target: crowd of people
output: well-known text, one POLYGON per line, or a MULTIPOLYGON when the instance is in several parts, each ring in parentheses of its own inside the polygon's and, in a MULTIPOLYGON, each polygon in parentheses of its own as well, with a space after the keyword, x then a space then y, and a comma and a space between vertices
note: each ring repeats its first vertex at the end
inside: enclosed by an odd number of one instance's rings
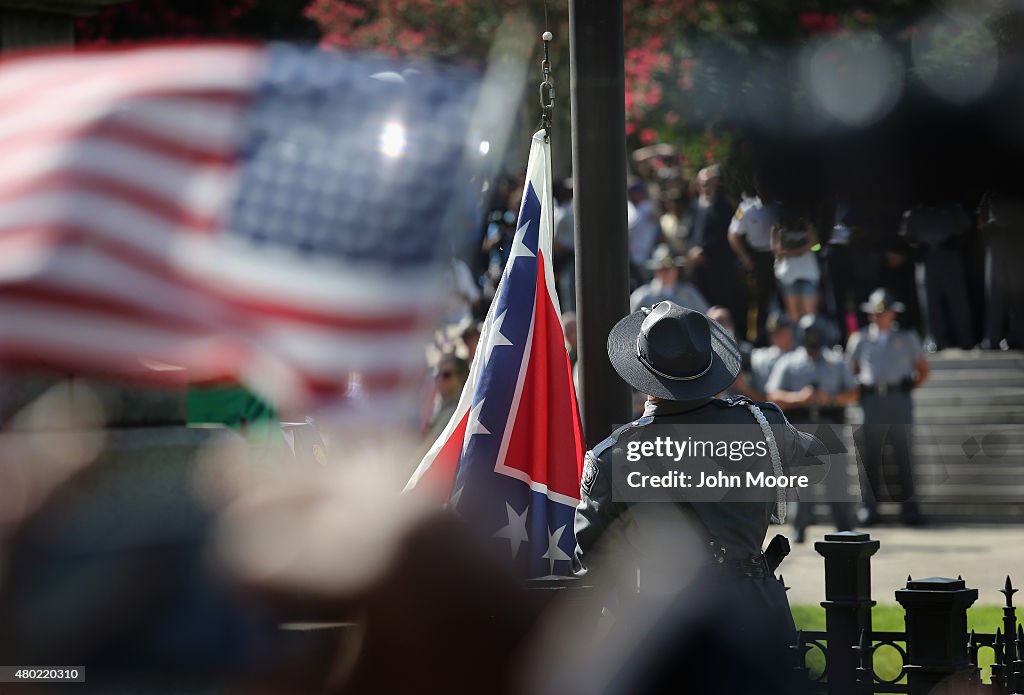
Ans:
MULTIPOLYGON (((1023 293, 1012 259, 1023 257, 1015 229, 1024 209, 1018 198, 993 192, 974 202, 944 200, 935 194, 910 204, 882 204, 857 195, 837 195, 833 203, 815 210, 783 201, 764 176, 752 173, 741 186, 715 163, 701 168, 685 186, 673 147, 662 145, 634 152, 635 176, 626 190, 631 312, 666 300, 716 319, 739 345, 744 365, 735 383, 724 393, 780 403, 793 422, 842 423, 842 409, 859 402, 868 422, 905 425, 912 423, 910 391, 927 379, 926 353, 948 349, 1007 349, 1024 347, 1023 293)), ((508 177, 499 181, 479 241, 479 253, 453 259, 451 304, 430 353, 434 376, 423 414, 425 440, 436 438, 465 383, 483 318, 494 295, 510 248, 523 189, 520 181, 508 177)), ((576 359, 574 224, 571 180, 554 184, 554 271, 571 361, 576 359)), ((901 500, 914 496, 909 433, 894 437, 903 464, 898 481, 889 481, 901 500)), ((864 489, 879 486, 881 442, 863 442, 864 489)), ((877 505, 867 497, 856 521, 852 509, 833 506, 837 528, 877 521, 877 505)), ((910 525, 923 521, 914 503, 906 500, 901 518, 910 525)), ((809 521, 805 508, 797 522, 798 539, 809 521)), ((644 407, 638 395, 636 413, 644 407)))
MULTIPOLYGON (((662 145, 633 153, 638 176, 630 179, 626 196, 632 307, 658 296, 700 310, 719 305, 730 311, 738 340, 768 346, 767 317, 780 310, 794 323, 804 314, 819 314, 835 324, 837 345, 870 322, 860 307, 875 288, 887 287, 906 308, 900 326, 919 332, 928 351, 958 348, 1008 349, 1024 347, 1024 318, 1017 307, 1022 292, 1009 259, 1022 257, 1016 226, 1024 219, 1024 204, 1016 197, 990 193, 978 200, 947 200, 937 195, 922 195, 920 200, 895 201, 892 196, 837 193, 834 200, 813 207, 781 201, 777 191, 757 173, 726 177, 718 165, 703 167, 688 184, 671 163, 673 148, 662 145)), ((437 349, 467 355, 458 340, 459 330, 485 316, 509 252, 522 190, 522 182, 507 176, 495 185, 491 205, 474 251, 454 261, 452 272, 452 307, 444 319, 448 327, 437 349)), ((555 246, 553 263, 561 307, 565 312, 576 309, 572 191, 570 179, 554 185, 555 246)))

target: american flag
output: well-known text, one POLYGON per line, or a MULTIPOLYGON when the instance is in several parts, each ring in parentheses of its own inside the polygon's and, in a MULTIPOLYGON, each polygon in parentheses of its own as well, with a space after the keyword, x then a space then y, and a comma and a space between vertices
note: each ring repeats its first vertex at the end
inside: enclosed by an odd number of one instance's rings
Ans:
POLYGON ((76 372, 172 382, 238 378, 283 404, 303 404, 353 388, 385 397, 418 380, 422 351, 440 285, 435 263, 445 230, 464 224, 472 193, 468 179, 470 121, 480 89, 479 72, 424 64, 400 77, 398 66, 387 58, 336 54, 288 45, 207 44, 79 53, 52 53, 4 60, 0 73, 0 362, 76 372))
POLYGON ((527 171, 527 180, 510 255, 494 300, 487 315, 471 373, 451 421, 420 464, 406 489, 438 494, 510 558, 523 577, 569 574, 575 543, 573 528, 574 509, 578 502, 583 443, 568 354, 564 342, 551 262, 553 236, 551 191, 550 148, 543 131, 533 136, 527 171))

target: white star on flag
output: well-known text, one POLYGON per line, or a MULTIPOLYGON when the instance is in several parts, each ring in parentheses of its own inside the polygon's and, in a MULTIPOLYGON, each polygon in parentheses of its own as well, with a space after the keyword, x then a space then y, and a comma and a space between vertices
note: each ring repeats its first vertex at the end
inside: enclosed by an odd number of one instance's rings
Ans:
POLYGON ((486 343, 484 355, 484 365, 486 365, 490 358, 492 350, 496 347, 501 346, 510 346, 514 344, 501 333, 502 324, 507 313, 507 310, 499 314, 487 332, 486 343))
POLYGON ((535 257, 536 254, 529 249, 523 242, 526 233, 530 223, 528 219, 523 225, 516 230, 509 257, 504 271, 508 273, 514 264, 514 260, 519 257, 535 257))
POLYGON ((528 506, 520 515, 510 504, 506 502, 506 507, 508 519, 508 524, 493 535, 497 538, 504 538, 509 539, 513 558, 516 557, 521 543, 529 541, 526 528, 526 521, 529 510, 528 506))
POLYGON ((541 557, 549 560, 550 570, 550 574, 554 575, 554 569, 556 561, 562 561, 571 560, 570 556, 561 549, 558 544, 563 533, 567 527, 563 525, 552 533, 549 533, 548 550, 541 557))
POLYGON ((472 436, 479 434, 492 434, 479 420, 481 410, 486 399, 482 399, 478 404, 471 409, 468 419, 462 452, 464 455, 472 436))

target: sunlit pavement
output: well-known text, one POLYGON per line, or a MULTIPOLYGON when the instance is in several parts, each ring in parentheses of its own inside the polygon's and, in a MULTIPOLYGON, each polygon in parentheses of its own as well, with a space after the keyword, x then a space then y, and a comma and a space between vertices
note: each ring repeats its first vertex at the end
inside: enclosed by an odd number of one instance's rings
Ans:
MULTIPOLYGON (((931 526, 921 529, 892 526, 873 527, 862 530, 882 543, 871 562, 872 599, 880 603, 895 603, 894 591, 905 586, 908 574, 914 578, 962 576, 968 587, 979 589, 978 604, 1004 604, 1003 595, 999 593, 1008 574, 1016 587, 1024 587, 1024 525, 998 526, 931 526)), ((814 542, 834 530, 828 526, 813 526, 808 529, 807 542, 800 544, 792 543, 792 551, 779 569, 789 587, 790 603, 815 604, 824 600, 824 559, 814 550, 814 542)), ((768 536, 781 531, 793 540, 792 527, 771 527, 768 536)))

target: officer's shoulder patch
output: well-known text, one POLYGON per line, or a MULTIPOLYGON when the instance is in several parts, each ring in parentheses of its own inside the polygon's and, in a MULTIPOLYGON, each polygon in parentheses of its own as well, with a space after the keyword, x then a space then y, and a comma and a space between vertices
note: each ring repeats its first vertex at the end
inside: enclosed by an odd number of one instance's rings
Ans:
POLYGON ((610 435, 600 442, 589 452, 596 458, 616 444, 621 435, 626 431, 632 428, 641 427, 645 426, 653 422, 654 418, 646 415, 634 421, 620 427, 613 431, 610 435))
POLYGON ((599 468, 596 459, 590 451, 585 456, 580 485, 582 491, 588 495, 592 494, 593 485, 598 476, 599 468))

